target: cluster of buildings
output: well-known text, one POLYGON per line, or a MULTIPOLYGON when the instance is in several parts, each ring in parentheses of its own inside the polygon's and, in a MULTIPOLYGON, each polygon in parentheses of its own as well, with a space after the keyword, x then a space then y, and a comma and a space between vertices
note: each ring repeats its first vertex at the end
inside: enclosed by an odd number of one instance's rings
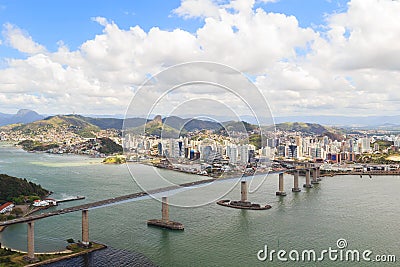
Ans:
POLYGON ((71 153, 74 154, 80 154, 98 157, 103 157, 107 156, 99 152, 100 143, 98 142, 99 138, 108 138, 121 145, 120 131, 114 129, 102 130, 96 132, 92 132, 93 137, 84 137, 76 133, 69 127, 65 126, 61 126, 56 128, 39 128, 29 132, 18 130, 6 130, 0 131, 0 141, 20 142, 26 140, 31 140, 43 144, 57 144, 57 147, 51 148, 46 152, 57 154, 71 153))
POLYGON ((316 161, 325 161, 333 163, 348 162, 357 162, 357 156, 366 153, 388 153, 389 150, 398 151, 400 146, 400 137, 392 135, 379 135, 368 137, 369 136, 348 135, 344 141, 332 140, 326 136, 320 137, 294 135, 296 136, 287 136, 281 139, 277 139, 276 141, 267 142, 269 147, 277 157, 283 158, 298 159, 296 160, 310 159, 316 161), (388 141, 394 144, 383 149, 379 145, 378 140, 388 141))
POLYGON ((240 144, 234 143, 230 140, 228 138, 219 142, 211 138, 205 138, 201 140, 191 139, 188 137, 181 137, 177 139, 160 139, 152 137, 142 136, 126 135, 123 142, 123 146, 125 151, 142 155, 163 157, 171 160, 184 161, 197 161, 209 163, 214 163, 217 161, 221 163, 226 163, 234 165, 246 165, 251 162, 254 162, 256 154, 259 154, 254 145, 248 144, 240 144))
MULTIPOLYGON (((34 200, 32 204, 32 206, 37 207, 48 207, 55 206, 57 205, 57 201, 54 199, 50 198, 46 198, 42 200, 34 200)), ((0 214, 2 214, 11 213, 15 205, 13 202, 7 202, 1 205, 0 206, 0 214)))
POLYGON ((156 136, 127 134, 121 139, 121 131, 112 129, 91 133, 96 136, 92 138, 85 138, 75 133, 74 129, 64 126, 55 128, 47 127, 38 128, 28 132, 17 130, 0 132, 0 140, 19 142, 25 140, 31 140, 46 144, 55 144, 59 146, 49 149, 49 153, 65 153, 84 154, 99 157, 106 157, 99 150, 99 138, 106 137, 121 145, 128 154, 128 160, 133 157, 137 160, 158 157, 181 161, 198 161, 211 164, 216 161, 225 164, 244 166, 250 163, 262 164, 270 159, 275 158, 301 160, 309 160, 334 163, 347 162, 357 162, 357 156, 366 153, 387 153, 389 149, 399 152, 400 144, 400 136, 396 135, 380 133, 375 135, 371 133, 361 133, 349 134, 336 140, 327 136, 308 135, 300 132, 279 131, 265 133, 261 145, 257 147, 253 144, 249 144, 249 135, 258 135, 254 131, 250 133, 240 132, 230 132, 228 137, 211 131, 205 130, 189 132, 185 137, 162 139, 156 136), (377 140, 388 141, 392 144, 389 148, 380 146, 377 140))
POLYGON ((40 200, 33 200, 35 201, 31 204, 35 207, 42 207, 57 206, 57 203, 55 199, 47 198, 46 199, 40 200))
POLYGON ((330 140, 327 136, 316 138, 318 137, 296 135, 296 136, 288 138, 284 138, 284 140, 279 140, 274 144, 272 141, 272 146, 268 146, 274 150, 274 154, 278 157, 283 158, 300 159, 306 159, 328 161, 335 163, 343 161, 356 161, 356 155, 371 151, 370 150, 371 138, 366 137, 358 138, 350 138, 344 141, 330 140))
POLYGON ((332 163, 351 162, 356 162, 358 155, 369 153, 386 153, 390 150, 398 151, 400 146, 400 136, 390 135, 362 135, 358 134, 348 135, 342 140, 333 140, 326 136, 314 136, 308 135, 298 132, 280 132, 278 135, 267 137, 263 141, 263 147, 257 149, 253 144, 245 144, 240 138, 232 140, 232 137, 210 136, 203 138, 197 138, 181 137, 177 139, 162 139, 152 136, 144 136, 126 135, 122 143, 125 151, 144 157, 163 157, 171 159, 177 159, 194 161, 195 160, 210 163, 216 160, 228 161, 231 165, 245 165, 249 163, 256 163, 261 164, 273 158, 283 159, 304 160, 310 160, 318 162, 328 162, 332 163), (394 145, 383 148, 379 146, 378 140, 388 141, 394 145))

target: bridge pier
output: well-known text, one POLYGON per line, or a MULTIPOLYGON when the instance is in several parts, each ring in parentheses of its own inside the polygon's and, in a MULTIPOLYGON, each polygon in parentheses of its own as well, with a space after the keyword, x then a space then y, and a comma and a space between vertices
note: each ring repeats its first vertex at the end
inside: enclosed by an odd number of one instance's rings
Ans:
POLYGON ((245 181, 241 181, 241 202, 247 202, 247 182, 245 181))
POLYGON ((276 192, 276 196, 286 196, 286 192, 284 190, 284 173, 279 173, 279 186, 278 190, 280 190, 276 192))
POLYGON ((320 167, 316 167, 317 175, 317 181, 321 181, 320 175, 321 177, 320 172, 320 167))
POLYGON ((31 262, 35 262, 39 260, 36 257, 35 259, 34 246, 34 221, 30 221, 27 223, 28 231, 27 236, 27 240, 28 244, 27 245, 28 249, 28 253, 26 257, 25 256, 25 261, 31 262))
POLYGON ((217 201, 217 204, 223 206, 233 208, 242 209, 259 210, 263 210, 271 208, 271 206, 269 205, 261 206, 260 204, 254 203, 248 200, 248 192, 247 181, 241 181, 241 187, 240 185, 241 191, 241 197, 238 201, 226 199, 217 201))
POLYGON ((303 187, 308 188, 312 188, 312 186, 310 182, 310 169, 306 169, 306 182, 303 186, 303 187))
POLYGON ((164 222, 168 222, 169 220, 169 206, 167 201, 167 197, 162 197, 162 221, 164 222))
POLYGON ((184 230, 184 226, 182 223, 171 221, 169 219, 169 207, 167 199, 167 197, 162 197, 162 206, 161 213, 162 211, 162 216, 161 220, 159 219, 152 219, 147 221, 147 225, 159 227, 168 229, 173 230, 184 230))
POLYGON ((318 180, 317 179, 317 168, 313 168, 311 169, 312 171, 312 178, 313 176, 311 183, 312 184, 319 184, 318 180))
POLYGON ((302 190, 299 188, 298 181, 299 175, 299 171, 297 170, 295 171, 294 172, 294 185, 292 189, 292 192, 299 192, 302 190))
POLYGON ((89 246, 89 225, 88 210, 86 209, 84 210, 82 210, 82 244, 85 246, 89 246))

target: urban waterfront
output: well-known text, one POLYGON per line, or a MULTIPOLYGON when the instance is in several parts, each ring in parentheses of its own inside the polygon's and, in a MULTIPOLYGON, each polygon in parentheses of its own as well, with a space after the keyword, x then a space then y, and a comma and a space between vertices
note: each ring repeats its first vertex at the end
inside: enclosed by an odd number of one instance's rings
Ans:
MULTIPOLYGON (((325 177, 321 183, 314 188, 297 193, 291 193, 293 177, 285 174, 285 191, 289 194, 284 198, 275 197, 278 180, 275 174, 269 176, 257 191, 249 195, 249 201, 272 205, 272 209, 263 211, 237 210, 216 205, 215 201, 207 205, 194 208, 170 207, 170 219, 184 223, 185 232, 176 232, 148 227, 145 220, 160 217, 161 203, 152 199, 140 199, 131 202, 89 211, 90 229, 90 238, 113 248, 108 256, 119 255, 115 249, 131 252, 132 257, 146 257, 157 266, 263 266, 280 265, 275 257, 274 263, 257 261, 257 252, 267 245, 269 249, 289 251, 293 249, 300 251, 311 249, 321 251, 330 247, 337 249, 336 242, 339 238, 347 239, 348 249, 371 250, 374 254, 393 254, 399 257, 400 237, 398 226, 400 215, 395 207, 399 200, 400 176, 377 176, 371 177, 347 176, 325 177)), ((1 145, 0 150, 0 172, 30 180, 54 192, 53 197, 57 199, 72 196, 82 195, 87 198, 83 201, 64 203, 60 207, 66 207, 142 191, 134 182, 126 165, 101 165, 101 160, 75 155, 56 155, 40 153, 28 153, 9 145, 1 145)), ((81 213, 75 213, 43 219, 35 223, 35 243, 37 252, 63 250, 68 238, 81 239, 81 213)), ((224 193, 226 189, 234 185, 234 181, 223 181, 204 188, 196 189, 170 196, 170 202, 194 204, 196 199, 214 198, 216 192, 224 193)), ((0 236, 2 245, 26 251, 26 224, 9 226, 0 236)), ((154 176, 154 167, 134 164, 132 168, 136 174, 147 179, 146 187, 163 187, 154 176)), ((181 183, 203 179, 203 177, 166 170, 157 170, 171 181, 181 183)), ((240 199, 239 184, 223 198, 240 199)), ((321 264, 342 266, 343 262, 332 263, 327 257, 321 264)), ((73 264, 86 264, 92 261, 79 261, 73 264)), ((360 263, 345 263, 350 266, 359 266, 360 263)), ((132 266, 130 257, 126 264, 132 266)), ((261 181, 263 176, 255 179, 261 181)), ((293 266, 300 264, 293 262, 293 266)))

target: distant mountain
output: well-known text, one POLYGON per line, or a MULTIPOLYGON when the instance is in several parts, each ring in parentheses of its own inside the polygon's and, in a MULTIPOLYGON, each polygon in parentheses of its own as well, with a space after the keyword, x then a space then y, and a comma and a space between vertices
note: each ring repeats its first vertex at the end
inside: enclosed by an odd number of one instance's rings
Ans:
POLYGON ((9 118, 13 116, 12 114, 8 114, 2 113, 0 111, 0 119, 7 118, 9 118))
POLYGON ((398 129, 400 125, 400 115, 382 116, 331 116, 321 115, 319 116, 293 116, 279 117, 275 117, 275 123, 292 122, 299 122, 297 121, 312 123, 316 123, 324 125, 345 127, 374 128, 380 127, 385 128, 390 125, 390 127, 396 126, 398 129))
POLYGON ((98 127, 101 129, 112 129, 110 128, 121 130, 123 125, 123 121, 122 119, 112 118, 98 118, 86 117, 79 115, 74 115, 75 117, 98 127))
MULTIPOLYGON (((167 138, 176 138, 180 136, 181 135, 186 133, 186 131, 180 131, 180 130, 170 126, 168 124, 164 123, 160 116, 156 116, 153 120, 149 121, 144 121, 146 122, 142 124, 135 127, 126 127, 126 123, 124 126, 125 126, 125 133, 140 134, 146 133, 146 135, 150 135, 162 137, 167 138)), ((130 123, 129 126, 132 126, 132 123, 130 123)))
MULTIPOLYGON (((276 130, 278 130, 290 132, 301 132, 306 134, 328 136, 330 139, 335 140, 339 140, 343 139, 341 138, 343 134, 340 130, 314 123, 291 122, 288 122, 284 123, 280 123, 275 125, 276 130)), ((264 128, 267 130, 273 130, 273 126, 268 126, 264 128)))
MULTIPOLYGON (((185 134, 190 131, 207 129, 223 134, 227 131, 245 132, 254 130, 259 127, 244 121, 228 121, 220 123, 211 121, 173 116, 163 118, 160 116, 155 116, 153 120, 149 120, 142 118, 129 118, 124 120, 117 118, 95 118, 72 114, 68 115, 57 115, 38 120, 41 116, 34 111, 26 110, 21 110, 15 115, 9 115, 8 120, 14 119, 14 123, 18 122, 17 118, 23 118, 27 120, 36 120, 29 123, 3 126, 2 129, 13 130, 19 130, 26 134, 40 134, 41 131, 47 131, 55 129, 71 131, 83 137, 94 137, 93 132, 97 132, 103 129, 115 129, 120 130, 124 129, 127 133, 138 134, 143 134, 144 132, 149 135, 162 136, 165 138, 174 137, 185 134)), ((263 126, 262 129, 271 131, 275 130, 303 132, 307 134, 324 135, 328 136, 332 139, 340 140, 342 132, 333 128, 314 123, 287 122, 283 123, 279 123, 274 126, 263 126)), ((7 114, 0 114, 0 119, 6 120, 7 114)), ((386 127, 394 127, 394 124, 387 124, 386 127)))
MULTIPOLYGON (((314 123, 323 125, 339 127, 352 128, 374 129, 379 127, 383 129, 392 128, 400 129, 400 115, 393 115, 371 116, 362 116, 320 115, 309 115, 307 116, 277 116, 273 117, 273 121, 277 124, 287 122, 299 122, 314 123), (391 124, 390 126, 387 124, 391 124)), ((257 125, 260 124, 263 126, 272 124, 272 118, 268 117, 257 117, 245 115, 240 117, 240 121, 245 121, 249 123, 257 125)), ((231 117, 221 116, 213 116, 220 121, 225 121, 236 120, 231 117)))
POLYGON ((26 123, 30 123, 44 118, 44 116, 40 115, 36 112, 28 109, 22 109, 17 112, 17 114, 8 114, 0 113, 0 126, 8 125, 11 124, 26 123))
POLYGON ((288 122, 284 123, 280 123, 275 125, 275 126, 277 130, 288 131, 288 132, 292 131, 296 131, 305 133, 310 134, 317 134, 319 135, 325 132, 326 132, 330 131, 325 127, 319 124, 313 123, 292 122, 288 122))
POLYGON ((184 130, 189 131, 206 129, 209 130, 215 130, 220 128, 221 126, 222 125, 216 122, 203 120, 187 118, 185 119, 175 116, 171 116, 163 119, 163 123, 169 126, 178 130, 184 130))
POLYGON ((227 131, 245 132, 251 131, 259 127, 256 126, 245 121, 237 122, 239 121, 229 121, 223 123, 224 129, 229 130, 227 131))
POLYGON ((80 114, 85 117, 98 118, 109 118, 124 119, 125 117, 125 115, 123 114, 115 114, 111 115, 107 114, 80 114))
MULTIPOLYGON (((372 129, 378 128, 388 130, 400 130, 400 115, 374 116, 348 116, 312 115, 310 116, 278 116, 273 118, 276 124, 288 122, 303 122, 331 126, 349 128, 372 129)), ((192 131, 196 129, 203 129, 218 130, 222 124, 226 124, 232 121, 238 122, 238 120, 245 121, 252 125, 260 123, 252 116, 243 116, 236 120, 229 117, 220 116, 220 117, 215 116, 213 117, 222 123, 212 121, 197 119, 193 119, 189 116, 180 117, 174 116, 163 118, 164 123, 176 129, 184 129, 188 131, 192 131)), ((132 128, 140 126, 151 120, 143 118, 135 118, 123 119, 125 115, 119 114, 114 115, 74 115, 102 129, 112 128, 121 130, 125 123, 125 128, 132 128)), ((21 123, 29 123, 43 119, 46 117, 32 110, 26 109, 21 109, 15 114, 0 113, 0 126, 21 123)), ((272 124, 272 119, 264 118, 258 118, 262 126, 272 124)))
POLYGON ((107 129, 111 129, 122 130, 124 125, 125 128, 131 128, 141 126, 145 124, 148 120, 147 120, 143 118, 128 118, 124 120, 124 119, 117 118, 113 118, 97 117, 99 118, 88 117, 80 115, 66 115, 69 116, 74 116, 74 117, 91 124, 98 127, 103 130, 107 129))
POLYGON ((126 118, 128 119, 123 120, 123 125, 124 129, 135 128, 135 127, 144 126, 146 122, 151 121, 143 118, 126 118))

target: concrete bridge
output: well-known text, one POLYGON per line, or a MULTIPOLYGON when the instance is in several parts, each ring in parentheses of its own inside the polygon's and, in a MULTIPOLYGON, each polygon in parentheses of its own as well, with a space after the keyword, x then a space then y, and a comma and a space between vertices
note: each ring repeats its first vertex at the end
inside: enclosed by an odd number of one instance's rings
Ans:
POLYGON ((305 171, 306 182, 303 185, 304 188, 312 188, 314 184, 318 184, 320 180, 321 182, 320 175, 320 167, 309 163, 303 163, 305 164, 300 164, 298 165, 302 167, 300 168, 296 168, 283 171, 279 173, 278 187, 278 191, 276 193, 277 196, 286 196, 286 192, 284 190, 284 173, 293 173, 294 179, 293 185, 292 192, 300 192, 301 190, 299 186, 299 181, 298 181, 300 173, 300 171, 305 171), (310 180, 310 177, 312 177, 312 180, 310 180))
MULTIPOLYGON (((218 179, 214 178, 193 182, 185 183, 178 185, 166 187, 158 189, 150 190, 147 192, 141 192, 94 202, 46 213, 38 214, 6 221, 0 222, 0 226, 6 226, 23 223, 27 223, 28 228, 27 239, 28 246, 27 260, 32 262, 36 261, 34 249, 34 221, 54 216, 80 211, 82 212, 82 245, 87 246, 89 245, 89 218, 88 213, 90 209, 94 209, 100 207, 107 206, 133 199, 141 197, 160 193, 180 189, 183 187, 192 187, 213 182, 218 179)), ((163 198, 163 221, 168 220, 168 206, 166 198, 163 198)))
MULTIPOLYGON (((7 226, 15 224, 26 223, 28 227, 27 240, 28 253, 27 258, 30 261, 35 261, 34 240, 34 221, 54 216, 80 211, 82 212, 82 245, 87 246, 89 245, 89 216, 88 214, 90 209, 112 205, 129 200, 141 197, 180 189, 183 187, 189 188, 199 185, 211 183, 219 179, 217 178, 213 178, 194 182, 192 182, 151 190, 147 192, 140 192, 85 204, 58 210, 46 213, 37 214, 11 220, 0 222, 0 226, 7 226)), ((283 176, 285 172, 294 173, 294 186, 292 189, 293 192, 300 192, 298 181, 300 170, 306 170, 306 182, 302 187, 311 188, 313 183, 318 183, 319 175, 319 167, 311 167, 307 165, 306 168, 286 170, 278 173, 279 177, 278 190, 276 193, 277 196, 286 196, 286 192, 284 192, 283 176), (310 175, 311 171, 313 175, 313 179, 310 183, 310 175)), ((169 221, 167 197, 162 197, 162 221, 169 221)), ((242 199, 247 199, 247 188, 246 181, 242 181, 241 188, 242 199)))

